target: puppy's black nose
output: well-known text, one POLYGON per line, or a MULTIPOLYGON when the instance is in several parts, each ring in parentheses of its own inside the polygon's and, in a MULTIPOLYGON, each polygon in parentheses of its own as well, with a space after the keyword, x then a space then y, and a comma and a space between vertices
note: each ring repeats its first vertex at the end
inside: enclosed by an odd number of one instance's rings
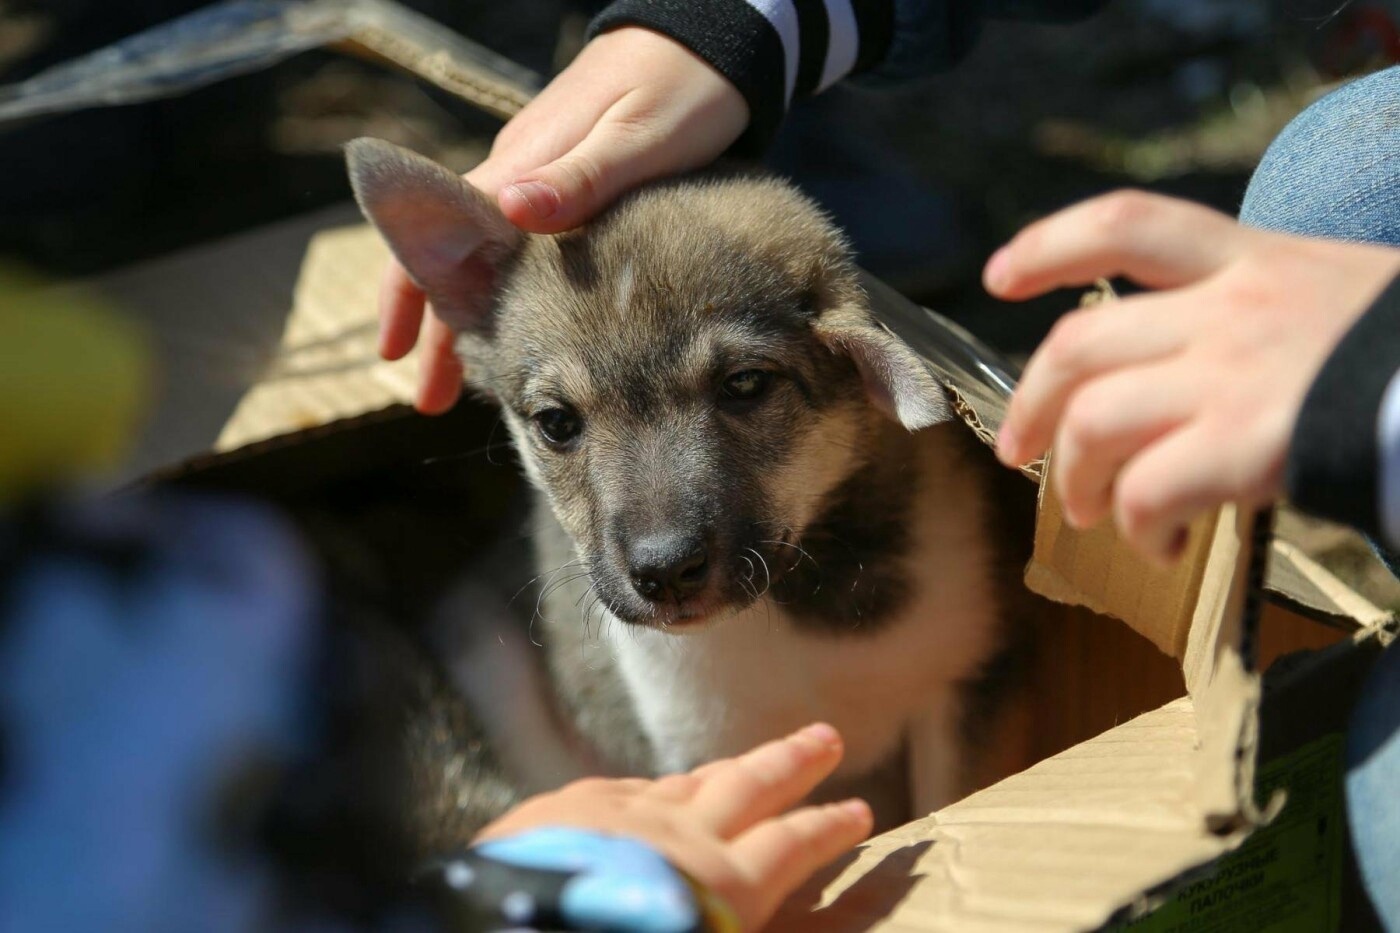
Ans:
POLYGON ((642 539, 635 543, 629 556, 630 579, 636 592, 644 598, 654 602, 662 602, 672 599, 680 601, 697 592, 703 587, 708 573, 708 553, 705 543, 698 537, 659 535, 642 539))

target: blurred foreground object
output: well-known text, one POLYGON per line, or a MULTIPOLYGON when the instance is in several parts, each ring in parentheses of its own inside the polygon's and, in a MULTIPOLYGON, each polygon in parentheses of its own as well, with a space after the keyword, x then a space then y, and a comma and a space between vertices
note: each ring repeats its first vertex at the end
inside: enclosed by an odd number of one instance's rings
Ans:
POLYGON ((298 699, 310 644, 312 599, 304 558, 279 522, 258 510, 197 500, 130 498, 54 509, 0 527, 0 736, 4 753, 0 787, 0 930, 247 930, 268 921, 277 881, 274 863, 254 855, 259 811, 306 736, 298 699))
POLYGON ((124 452, 150 391, 149 352, 143 335, 133 324, 103 308, 95 299, 88 303, 60 302, 21 275, 0 268, 0 413, 0 505, 13 501, 25 489, 71 482, 79 473, 96 471, 115 463, 124 452))

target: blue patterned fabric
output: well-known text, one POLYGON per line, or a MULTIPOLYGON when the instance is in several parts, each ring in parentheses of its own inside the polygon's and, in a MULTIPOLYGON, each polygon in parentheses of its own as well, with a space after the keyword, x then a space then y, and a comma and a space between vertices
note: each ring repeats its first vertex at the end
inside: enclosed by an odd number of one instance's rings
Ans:
POLYGON ((437 869, 445 885, 473 903, 477 915, 493 915, 502 927, 531 929, 537 926, 618 933, 690 933, 703 929, 703 911, 688 881, 653 848, 634 839, 567 827, 544 827, 514 836, 481 843, 460 857, 443 862, 437 869))

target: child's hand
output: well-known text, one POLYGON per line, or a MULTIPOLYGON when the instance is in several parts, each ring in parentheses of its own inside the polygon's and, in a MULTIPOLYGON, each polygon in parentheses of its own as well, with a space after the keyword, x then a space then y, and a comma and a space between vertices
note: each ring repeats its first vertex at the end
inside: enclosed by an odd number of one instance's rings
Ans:
MULTIPOLYGON (((537 233, 555 233, 576 227, 609 205, 618 196, 645 181, 703 166, 723 152, 741 133, 749 121, 748 107, 737 89, 702 59, 671 39, 642 28, 628 27, 605 33, 588 44, 573 63, 500 131, 486 160, 465 176, 477 187, 496 198, 506 217, 520 228, 537 233)), ((392 261, 382 280, 380 296, 380 354, 394 360, 408 353, 422 335, 423 346, 417 407, 427 414, 450 409, 461 391, 462 375, 450 329, 432 314, 424 323, 424 296, 397 263, 392 261)))
POLYGON ((1224 215, 1193 204, 1136 192, 1119 192, 1068 209, 1027 228, 990 260, 983 274, 989 292, 1006 300, 1023 300, 1059 287, 1088 285, 1100 277, 1123 276, 1158 291, 1073 312, 1059 321, 1026 368, 998 440, 998 454, 1005 463, 1021 465, 1043 454, 1053 441, 1052 478, 1070 523, 1086 528, 1112 512, 1125 540, 1162 563, 1177 557, 1192 517, 1227 501, 1259 506, 1279 496, 1288 445, 1305 395, 1334 347, 1400 269, 1400 250, 1280 235, 1243 227, 1224 215))
POLYGON ((871 830, 873 817, 867 805, 858 800, 785 812, 834 770, 843 753, 840 736, 828 725, 814 725, 736 758, 711 763, 687 774, 672 775, 659 779, 587 779, 530 799, 482 831, 477 842, 496 839, 544 826, 570 826, 632 837, 649 844, 727 903, 745 931, 761 928, 787 896, 820 867, 864 839, 871 830))

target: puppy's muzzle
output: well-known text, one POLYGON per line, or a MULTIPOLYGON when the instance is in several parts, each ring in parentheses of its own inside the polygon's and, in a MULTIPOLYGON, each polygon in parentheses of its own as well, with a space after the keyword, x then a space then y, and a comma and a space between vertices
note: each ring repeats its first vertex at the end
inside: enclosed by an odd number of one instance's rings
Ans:
POLYGON ((678 604, 701 591, 705 586, 710 570, 709 550, 703 538, 678 534, 662 534, 647 537, 636 542, 628 554, 629 578, 635 591, 643 598, 654 603, 674 602, 678 604))

